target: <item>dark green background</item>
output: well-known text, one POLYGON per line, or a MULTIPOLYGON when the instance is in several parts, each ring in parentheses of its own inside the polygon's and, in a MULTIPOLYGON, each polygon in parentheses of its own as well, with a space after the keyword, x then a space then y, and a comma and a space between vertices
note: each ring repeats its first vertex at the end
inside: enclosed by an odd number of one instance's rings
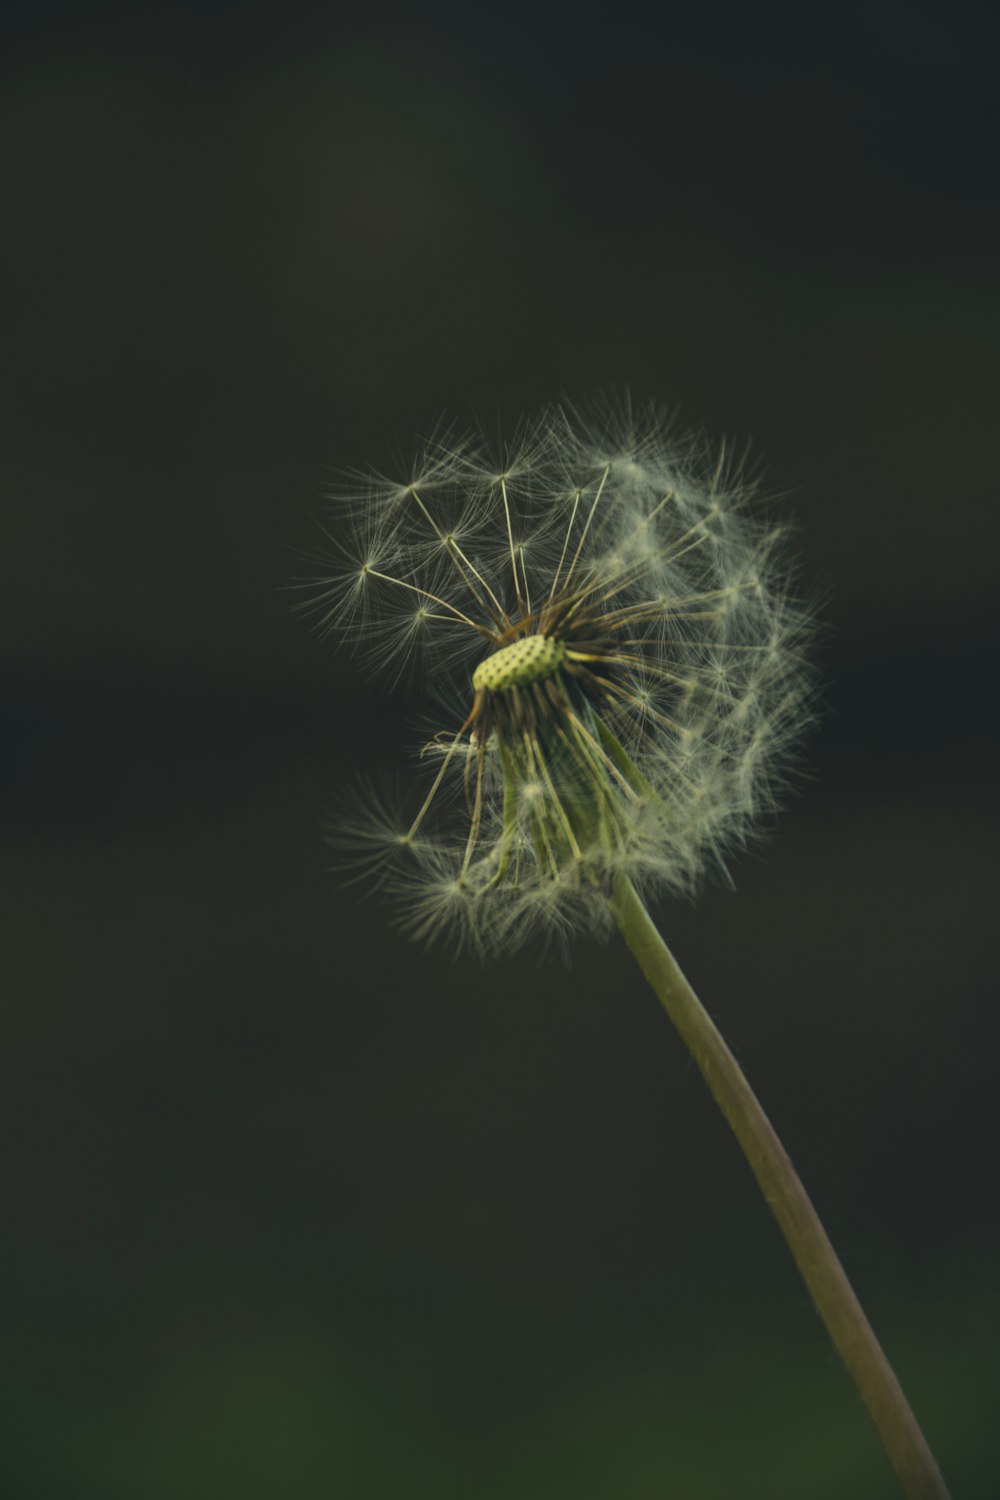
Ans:
POLYGON ((527 957, 489 969, 403 946, 379 904, 338 889, 319 836, 331 795, 360 769, 406 763, 420 700, 389 692, 289 617, 288 583, 334 468, 391 464, 439 414, 506 424, 552 397, 628 386, 715 434, 747 438, 798 525, 806 586, 826 593, 825 713, 806 750, 809 776, 768 847, 736 865, 737 888, 657 913, 678 954, 742 1060, 798 1164, 960 1500, 989 1500, 1000 1472, 996 1164, 996 700, 1000 305, 995 164, 997 16, 986 4, 834 7, 721 7, 585 18, 573 8, 492 11, 29 5, 11 9, 3 70, 2 716, 3 902, 0 1489, 15 1500, 286 1500, 424 1495, 459 1500, 890 1500, 894 1481, 735 1146, 654 1001, 620 949, 578 946, 571 969, 527 957))

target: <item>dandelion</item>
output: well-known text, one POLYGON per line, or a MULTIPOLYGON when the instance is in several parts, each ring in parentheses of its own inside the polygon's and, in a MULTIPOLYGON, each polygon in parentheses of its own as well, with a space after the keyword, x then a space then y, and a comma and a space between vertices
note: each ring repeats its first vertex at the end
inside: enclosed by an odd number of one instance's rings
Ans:
POLYGON ((616 925, 693 1055, 750 1162, 819 1310, 868 1408, 908 1497, 942 1497, 947 1492, 914 1417, 789 1160, 735 1060, 653 925, 645 902, 663 894, 688 894, 738 850, 776 807, 791 756, 811 713, 810 614, 793 596, 785 538, 753 508, 754 492, 724 447, 714 457, 701 440, 672 438, 655 409, 633 412, 629 403, 595 414, 558 406, 527 425, 501 453, 446 433, 428 444, 405 481, 373 476, 336 499, 321 579, 308 582, 304 610, 397 678, 414 659, 430 670, 443 711, 423 752, 429 781, 406 817, 371 795, 360 813, 342 817, 336 837, 346 857, 398 898, 404 927, 415 937, 473 947, 484 957, 507 953, 540 933, 568 942, 574 932, 606 933, 616 925))
POLYGON ((709 868, 718 867, 774 803, 777 776, 808 713, 807 619, 789 599, 780 533, 750 520, 744 487, 724 451, 704 478, 698 445, 665 443, 652 416, 621 416, 595 439, 572 413, 559 409, 526 429, 499 461, 465 443, 439 442, 425 451, 407 483, 377 481, 347 500, 350 539, 333 532, 342 562, 308 600, 322 627, 348 636, 379 665, 399 673, 412 653, 439 667, 451 725, 424 753, 434 772, 417 815, 391 831, 381 818, 348 830, 356 853, 379 862, 389 848, 400 857, 388 882, 402 896, 407 926, 419 936, 454 938, 457 909, 462 936, 485 952, 509 951, 543 928, 560 933, 607 928, 614 880, 622 875, 647 893, 691 891, 709 868))

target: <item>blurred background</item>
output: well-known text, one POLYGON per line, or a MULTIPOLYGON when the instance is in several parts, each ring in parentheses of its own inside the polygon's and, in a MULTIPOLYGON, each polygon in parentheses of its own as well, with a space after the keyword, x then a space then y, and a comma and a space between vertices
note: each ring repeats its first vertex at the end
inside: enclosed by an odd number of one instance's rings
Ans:
POLYGON ((529 956, 488 969, 406 947, 379 902, 337 887, 320 834, 334 792, 360 769, 408 763, 420 693, 391 692, 290 615, 288 592, 335 470, 399 462, 440 415, 506 428, 546 400, 628 387, 712 434, 744 440, 798 531, 806 587, 826 594, 825 713, 806 750, 808 777, 768 846, 736 864, 736 885, 656 916, 748 1072, 797 1164, 959 1499, 993 1496, 1000 1464, 995 1093, 997 1037, 995 662, 1000 291, 996 173, 998 13, 985 3, 665 7, 589 21, 572 8, 259 7, 205 0, 197 6, 11 5, 3 50, 2 669, 2 1299, 0 1489, 15 1500, 303 1500, 342 1495, 645 1500, 891 1500, 895 1481, 735 1145, 657 1004, 620 949, 578 946, 570 969, 529 956))

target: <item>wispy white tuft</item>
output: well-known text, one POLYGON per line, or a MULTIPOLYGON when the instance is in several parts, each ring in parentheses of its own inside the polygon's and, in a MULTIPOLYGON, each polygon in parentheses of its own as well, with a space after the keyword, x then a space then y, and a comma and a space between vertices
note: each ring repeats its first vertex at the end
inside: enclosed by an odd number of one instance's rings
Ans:
POLYGON ((688 892, 738 848, 774 807, 791 752, 810 716, 809 615, 792 597, 784 537, 753 505, 753 491, 725 451, 670 435, 658 411, 624 405, 591 413, 559 405, 524 426, 504 453, 450 433, 427 444, 407 478, 373 476, 334 500, 321 576, 306 583, 306 609, 324 634, 336 633, 393 678, 414 657, 423 662, 447 711, 421 759, 425 782, 414 806, 399 812, 373 801, 341 819, 336 841, 400 899, 404 925, 417 939, 447 938, 488 952, 517 946, 538 932, 605 931, 611 880, 622 872, 647 891, 688 892), (475 668, 493 655, 491 667, 473 687, 475 668))

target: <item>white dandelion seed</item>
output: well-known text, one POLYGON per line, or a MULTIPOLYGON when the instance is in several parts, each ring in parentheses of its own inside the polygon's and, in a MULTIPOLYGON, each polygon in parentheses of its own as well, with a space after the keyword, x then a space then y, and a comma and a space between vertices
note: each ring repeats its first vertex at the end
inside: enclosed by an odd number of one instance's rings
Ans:
MULTIPOLYGON (((596 431, 574 410, 558 406, 523 428, 499 461, 476 442, 447 436, 427 446, 405 482, 377 477, 334 503, 335 568, 310 586, 306 605, 323 629, 351 640, 377 667, 398 676, 413 655, 437 671, 440 697, 449 694, 451 725, 430 757, 433 779, 417 813, 394 844, 395 871, 379 875, 403 899, 406 925, 419 937, 455 936, 455 911, 462 908, 461 935, 485 952, 516 947, 540 928, 606 930, 613 877, 621 871, 647 892, 688 892, 744 840, 773 805, 789 750, 809 715, 808 618, 790 597, 781 538, 751 510, 752 487, 695 441, 670 439, 655 411, 606 413, 596 431)), ((384 816, 372 818, 372 859, 385 857, 384 816)))

